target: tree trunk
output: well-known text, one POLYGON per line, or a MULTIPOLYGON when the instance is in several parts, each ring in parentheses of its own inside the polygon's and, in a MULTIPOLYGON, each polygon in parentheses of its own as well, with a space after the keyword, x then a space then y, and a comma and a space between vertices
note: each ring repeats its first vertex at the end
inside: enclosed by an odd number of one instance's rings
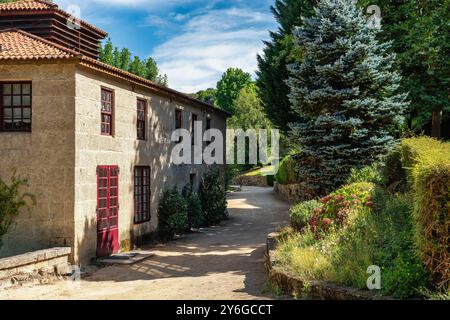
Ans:
POLYGON ((441 130, 442 114, 442 110, 437 110, 439 111, 433 111, 432 118, 432 130, 431 135, 436 138, 439 139, 441 138, 441 130))

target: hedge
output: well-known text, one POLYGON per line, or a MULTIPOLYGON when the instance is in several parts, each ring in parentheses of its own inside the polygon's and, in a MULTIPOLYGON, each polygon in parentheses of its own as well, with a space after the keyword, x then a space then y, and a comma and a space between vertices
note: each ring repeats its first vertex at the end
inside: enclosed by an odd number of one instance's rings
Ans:
POLYGON ((298 172, 296 168, 296 162, 290 155, 283 158, 283 159, 280 163, 278 171, 275 176, 275 180, 280 184, 288 184, 295 183, 299 181, 299 176, 298 172))
POLYGON ((414 207, 413 216, 415 224, 415 240, 419 255, 440 289, 446 290, 450 289, 450 253, 449 248, 450 212, 450 143, 445 143, 426 137, 403 139, 400 146, 402 165, 406 172, 409 185, 414 195, 414 207))

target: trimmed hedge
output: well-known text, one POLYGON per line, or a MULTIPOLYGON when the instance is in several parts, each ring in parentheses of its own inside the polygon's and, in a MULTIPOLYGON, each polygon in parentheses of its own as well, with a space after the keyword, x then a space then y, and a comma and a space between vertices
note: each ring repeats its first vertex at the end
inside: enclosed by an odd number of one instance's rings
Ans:
POLYGON ((295 183, 299 181, 299 174, 296 168, 296 161, 291 157, 293 156, 288 155, 281 161, 279 167, 278 171, 275 176, 275 180, 280 184, 290 184, 295 183))
POLYGON ((405 139, 401 143, 401 156, 402 164, 407 173, 408 181, 414 195, 414 207, 413 216, 415 224, 415 238, 420 257, 433 277, 439 288, 445 290, 450 290, 450 254, 449 241, 450 219, 450 143, 445 143, 426 137, 405 139))

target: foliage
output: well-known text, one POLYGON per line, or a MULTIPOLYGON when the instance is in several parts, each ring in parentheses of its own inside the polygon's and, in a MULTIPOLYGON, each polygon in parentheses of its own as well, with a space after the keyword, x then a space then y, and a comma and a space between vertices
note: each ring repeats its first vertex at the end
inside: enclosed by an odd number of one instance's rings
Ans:
POLYGON ((11 183, 9 185, 0 179, 0 248, 2 245, 2 238, 8 231, 14 220, 19 214, 20 208, 28 208, 35 203, 35 196, 28 192, 22 192, 21 188, 29 186, 27 180, 18 177, 14 174, 11 179, 11 183))
POLYGON ((194 228, 198 228, 204 225, 205 221, 203 213, 202 206, 199 196, 192 188, 193 187, 189 184, 185 186, 182 193, 187 205, 188 225, 188 229, 194 228))
POLYGON ((270 121, 261 105, 261 102, 257 94, 255 85, 252 83, 242 88, 233 104, 233 108, 234 112, 232 117, 228 119, 227 126, 229 128, 248 130, 249 129, 270 129, 272 126, 270 121))
POLYGON ((353 217, 352 213, 362 211, 366 208, 371 208, 373 204, 373 195, 375 190, 375 186, 373 183, 365 182, 360 182, 347 185, 320 200, 323 205, 314 209, 310 218, 309 223, 311 230, 317 238, 321 237, 325 233, 337 230, 350 224, 353 217))
POLYGON ((306 227, 307 227, 315 209, 322 206, 320 202, 316 200, 312 200, 308 201, 302 202, 294 206, 290 209, 290 213, 291 225, 296 231, 302 231, 306 227))
POLYGON ((234 113, 234 104, 242 89, 251 83, 252 81, 251 75, 238 68, 229 68, 223 75, 221 79, 217 84, 217 104, 221 109, 234 113))
POLYGON ((159 203, 158 214, 158 222, 159 224, 158 229, 160 238, 165 241, 172 240, 176 234, 185 231, 188 224, 188 210, 186 201, 178 191, 178 190, 175 186, 173 189, 164 191, 159 203))
POLYGON ((373 183, 377 185, 385 185, 385 180, 383 174, 383 169, 384 167, 381 162, 376 162, 371 165, 358 169, 352 168, 350 174, 349 178, 347 180, 347 184, 350 184, 360 182, 369 182, 373 183))
POLYGON ((275 179, 278 183, 283 184, 288 184, 295 183, 299 181, 299 175, 295 161, 291 155, 288 155, 280 161, 279 168, 275 176, 275 179))
POLYGON ((406 95, 397 93, 400 77, 392 68, 395 56, 388 53, 389 44, 378 42, 376 37, 379 31, 368 27, 365 17, 351 0, 324 0, 319 2, 315 17, 304 19, 303 25, 294 31, 295 42, 298 49, 302 49, 304 56, 303 62, 293 64, 290 68, 292 74, 288 82, 291 90, 290 99, 293 108, 303 120, 292 126, 292 136, 300 146, 302 152, 298 167, 308 189, 316 190, 317 195, 325 195, 346 182, 352 168, 358 168, 369 165, 384 155, 393 147, 395 140, 393 135, 402 122, 402 114, 407 105, 405 101, 406 95))
POLYGON ((217 95, 217 89, 213 88, 207 88, 209 89, 198 91, 197 93, 193 94, 193 98, 194 98, 214 106, 216 105, 217 95))
POLYGON ((157 65, 154 59, 150 57, 148 59, 142 60, 136 55, 132 60, 130 50, 126 48, 120 50, 116 47, 114 47, 110 38, 108 38, 105 44, 101 47, 99 59, 102 62, 144 78, 163 86, 168 86, 167 75, 160 75, 157 65))
MULTIPOLYGON (((401 85, 402 91, 408 92, 411 102, 408 114, 410 128, 421 130, 425 124, 430 123, 432 114, 439 117, 439 112, 444 111, 444 117, 449 118, 450 104, 450 62, 448 58, 450 50, 450 34, 448 30, 448 22, 450 18, 450 0, 410 1, 365 0, 364 3, 378 5, 382 13, 382 31, 378 37, 384 41, 392 41, 392 51, 396 53, 398 57, 395 64, 396 68, 401 71, 403 78, 401 85)), ((432 133, 437 136, 441 121, 437 121, 433 125, 434 129, 432 133)))
POLYGON ((401 145, 402 163, 407 172, 414 195, 414 208, 415 236, 416 244, 422 260, 432 275, 441 290, 450 290, 450 252, 449 247, 450 213, 450 143, 445 143, 426 137, 403 139, 401 145))
POLYGON ((218 169, 212 169, 203 176, 200 188, 199 194, 204 214, 205 221, 207 225, 212 225, 216 224, 220 222, 228 217, 226 195, 225 185, 225 181, 218 169))
POLYGON ((257 84, 262 102, 264 108, 274 125, 282 131, 289 132, 289 123, 299 120, 298 115, 291 109, 291 105, 288 96, 290 90, 286 82, 289 77, 289 72, 286 65, 294 62, 301 61, 301 55, 300 50, 295 48, 292 33, 294 26, 302 26, 302 16, 311 16, 313 13, 313 6, 316 1, 306 0, 276 0, 271 9, 274 16, 279 24, 279 30, 270 33, 271 39, 265 42, 265 46, 262 55, 258 55, 258 74, 257 84))
MULTIPOLYGON (((378 202, 383 203, 381 207, 358 206, 354 208, 351 222, 344 227, 331 230, 319 238, 308 229, 301 233, 294 232, 283 234, 276 250, 281 266, 307 281, 316 280, 326 280, 340 285, 351 286, 362 289, 366 288, 367 268, 373 264, 381 267, 382 294, 402 298, 419 297, 422 290, 431 288, 428 274, 415 251, 411 213, 411 196, 396 195, 390 196, 383 193, 375 193, 378 202)), ((346 194, 351 192, 352 187, 341 191, 346 194)), ((365 191, 361 194, 356 194, 358 198, 364 198, 365 191)), ((361 186, 354 189, 355 191, 366 189, 361 186)))

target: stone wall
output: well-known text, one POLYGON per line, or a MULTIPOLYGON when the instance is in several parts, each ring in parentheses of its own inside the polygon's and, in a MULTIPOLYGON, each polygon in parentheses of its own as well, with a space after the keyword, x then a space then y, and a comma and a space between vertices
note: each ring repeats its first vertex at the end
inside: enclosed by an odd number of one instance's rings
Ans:
POLYGON ((169 99, 151 94, 146 88, 139 88, 123 80, 117 80, 81 67, 76 72, 76 91, 75 142, 76 146, 75 167, 75 225, 76 235, 75 256, 78 262, 85 264, 96 255, 96 166, 101 165, 118 165, 120 169, 119 192, 120 209, 119 214, 119 236, 122 250, 129 250, 140 238, 150 235, 156 230, 158 222, 157 217, 158 202, 163 189, 177 185, 180 189, 190 182, 190 174, 196 173, 197 177, 196 186, 200 184, 200 178, 207 169, 207 165, 173 165, 171 161, 171 150, 175 144, 170 141, 172 132, 175 128, 175 112, 177 108, 183 110, 183 127, 190 130, 192 114, 196 114, 205 129, 207 116, 211 118, 212 127, 225 131, 227 122, 221 113, 205 109, 201 110, 169 99), (151 222, 135 225, 133 221, 134 208, 133 193, 133 171, 135 166, 151 166, 151 222), (115 97, 115 117, 113 137, 100 135, 101 87, 113 90, 115 97), (136 124, 137 120, 136 105, 138 98, 148 101, 147 128, 147 141, 137 141, 136 136, 136 124))
POLYGON ((75 65, 66 63, 33 63, 33 65, 21 64, 13 65, 3 62, 0 66, 0 81, 32 81, 32 133, 14 132, 0 132, 0 176, 4 181, 9 182, 11 176, 15 170, 18 176, 29 179, 29 191, 36 196, 37 204, 29 211, 25 209, 21 211, 10 231, 3 238, 3 245, 0 249, 0 257, 3 257, 56 246, 72 246, 74 231, 74 176, 75 148, 74 134, 75 84, 75 65))
POLYGON ((69 256, 71 253, 71 247, 62 247, 60 248, 56 248, 46 249, 10 257, 0 259, 0 289, 5 288, 27 282, 34 282, 38 280, 45 282, 52 278, 59 276, 71 275, 73 271, 72 267, 69 262, 69 256))
POLYGON ((275 182, 274 185, 274 191, 281 195, 284 200, 294 203, 296 203, 304 200, 305 196, 304 193, 304 189, 303 189, 301 184, 288 184, 284 185, 277 182, 275 182))

